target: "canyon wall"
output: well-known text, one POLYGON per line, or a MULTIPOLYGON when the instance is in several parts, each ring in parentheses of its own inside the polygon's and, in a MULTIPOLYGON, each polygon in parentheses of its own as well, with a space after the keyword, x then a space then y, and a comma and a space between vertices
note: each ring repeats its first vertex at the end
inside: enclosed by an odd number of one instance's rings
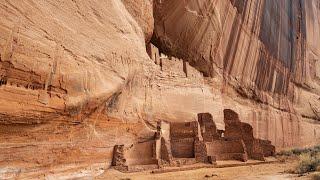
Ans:
POLYGON ((197 114, 206 112, 211 113, 218 129, 225 130, 223 109, 232 109, 237 112, 242 120, 252 126, 255 137, 266 140, 270 140, 277 150, 295 147, 311 146, 320 142, 320 47, 318 43, 320 39, 319 15, 320 5, 318 0, 271 1, 265 0, 153 0, 140 0, 132 2, 127 0, 89 1, 82 0, 64 1, 54 1, 24 0, 18 1, 9 0, 0 2, 0 130, 0 166, 8 175, 34 170, 35 167, 56 166, 63 164, 85 164, 102 163, 111 165, 114 146, 124 144, 126 148, 134 148, 136 144, 142 143, 152 139, 157 129, 157 122, 164 120, 170 122, 189 122, 197 119, 197 114), (155 45, 154 50, 160 49, 161 62, 157 63, 157 58, 149 56, 146 49, 151 46, 150 42, 155 45))
MULTIPOLYGON (((257 137, 271 140, 279 148, 285 148, 289 146, 299 146, 319 142, 319 78, 318 74, 319 48, 316 44, 319 38, 319 1, 262 1, 249 0, 231 1, 177 1, 156 1, 155 10, 155 33, 153 39, 153 43, 160 48, 160 52, 184 59, 204 75, 205 79, 217 82, 211 88, 220 90, 221 96, 220 109, 227 108, 235 108, 242 118, 253 126, 257 137)), ((213 116, 215 120, 221 119, 218 114, 213 116)))

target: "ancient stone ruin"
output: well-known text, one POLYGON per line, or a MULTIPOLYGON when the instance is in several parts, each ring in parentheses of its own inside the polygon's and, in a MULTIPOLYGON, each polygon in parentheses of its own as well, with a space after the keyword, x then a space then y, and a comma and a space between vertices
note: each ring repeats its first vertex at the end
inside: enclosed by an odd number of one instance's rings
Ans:
POLYGON ((191 66, 187 61, 171 56, 169 56, 159 51, 159 50, 156 46, 151 43, 149 43, 146 48, 146 50, 149 56, 154 63, 159 66, 161 71, 167 72, 171 74, 169 75, 191 78, 198 78, 203 77, 203 74, 191 66))
POLYGON ((277 151, 314 146, 320 144, 320 0, 103 0, 1 0, 0 8, 0 179, 27 179, 32 174, 33 179, 41 179, 46 168, 65 172, 63 168, 82 169, 89 166, 87 173, 97 177, 91 166, 98 166, 97 172, 107 171, 111 167, 127 172, 170 167, 201 165, 218 166, 220 161, 231 160, 240 163, 253 159, 266 160, 277 151))
POLYGON ((265 157, 272 156, 275 154, 275 148, 270 141, 258 139, 254 138, 252 128, 249 124, 241 122, 237 113, 230 109, 224 109, 224 120, 226 124, 225 130, 218 130, 211 114, 209 113, 198 113, 198 121, 186 122, 176 122, 170 123, 166 121, 159 121, 157 125, 157 131, 154 136, 153 140, 132 145, 129 147, 124 147, 124 145, 116 145, 114 148, 112 165, 116 169, 125 172, 131 172, 159 168, 168 166, 172 167, 188 165, 192 165, 198 163, 205 163, 214 164, 218 161, 225 160, 235 160, 245 162, 251 159, 265 161, 265 157))
MULTIPOLYGON (((227 142, 230 141, 238 142, 238 144, 242 144, 242 148, 241 149, 248 158, 256 159, 261 160, 265 160, 264 157, 269 156, 271 156, 275 154, 275 148, 271 143, 270 141, 258 139, 254 138, 253 134, 253 130, 252 126, 247 123, 242 123, 239 119, 239 117, 237 113, 230 109, 225 109, 224 112, 224 120, 226 125, 224 134, 224 138, 227 142)), ((230 148, 234 148, 238 146, 230 146, 230 148)))

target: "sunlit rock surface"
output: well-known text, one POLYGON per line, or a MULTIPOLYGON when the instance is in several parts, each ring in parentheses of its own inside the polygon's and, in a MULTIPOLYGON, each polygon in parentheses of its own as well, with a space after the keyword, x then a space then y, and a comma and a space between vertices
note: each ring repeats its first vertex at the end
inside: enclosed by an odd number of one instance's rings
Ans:
MULTIPOLYGON (((157 121, 180 122, 195 121, 198 113, 208 112, 212 114, 218 129, 224 130, 223 109, 232 109, 238 113, 241 119, 252 126, 254 136, 261 139, 270 140, 277 150, 293 147, 311 146, 320 142, 320 49, 319 0, 278 1, 274 0, 186 0, 140 0, 132 2, 128 0, 89 1, 81 0, 65 1, 9 0, 0 2, 0 178, 21 176, 30 178, 46 172, 49 168, 93 167, 81 172, 87 175, 95 176, 102 172, 100 165, 107 169, 111 164, 114 145, 123 144, 127 147, 153 138, 157 121), (148 55, 146 49, 150 41, 169 57, 161 58, 161 63, 156 63, 148 55)), ((79 174, 69 174, 70 178, 78 177, 79 174)))

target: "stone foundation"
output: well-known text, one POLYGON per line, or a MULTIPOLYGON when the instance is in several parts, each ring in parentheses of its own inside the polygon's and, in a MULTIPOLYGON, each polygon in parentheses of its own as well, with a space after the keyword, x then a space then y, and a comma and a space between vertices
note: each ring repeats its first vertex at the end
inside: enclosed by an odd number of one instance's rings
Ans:
POLYGON ((272 156, 275 152, 275 148, 270 141, 258 139, 254 138, 252 128, 249 124, 240 121, 237 113, 229 109, 224 109, 224 118, 226 126, 225 130, 218 130, 211 114, 207 113, 202 113, 198 114, 198 121, 179 123, 169 123, 165 121, 158 122, 157 127, 157 131, 155 134, 154 139, 147 142, 139 143, 126 147, 119 145, 115 146, 113 162, 113 166, 122 171, 132 172, 139 170, 145 170, 151 168, 157 168, 167 166, 176 166, 191 165, 197 163, 209 163, 214 164, 218 161, 225 160, 235 160, 245 162, 249 159, 255 159, 264 161, 266 156, 272 156))
POLYGON ((247 152, 246 149, 245 145, 242 140, 217 140, 210 142, 206 142, 206 146, 208 154, 208 156, 213 156, 217 157, 214 159, 219 160, 237 160, 242 161, 244 162, 248 160, 247 152))

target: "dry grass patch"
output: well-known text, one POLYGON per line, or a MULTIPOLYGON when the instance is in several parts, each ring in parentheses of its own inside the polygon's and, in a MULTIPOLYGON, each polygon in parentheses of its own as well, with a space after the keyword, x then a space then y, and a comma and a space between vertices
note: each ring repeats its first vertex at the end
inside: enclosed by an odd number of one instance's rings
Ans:
POLYGON ((320 152, 315 153, 315 152, 313 153, 304 153, 300 155, 300 161, 298 166, 296 170, 298 174, 304 174, 310 172, 314 172, 320 168, 320 152))
MULTIPOLYGON (((292 173, 303 174, 311 172, 320 171, 320 145, 319 145, 312 148, 307 148, 301 149, 303 148, 298 148, 287 151, 282 151, 276 154, 280 162, 285 162, 289 160, 291 160, 295 158, 299 160, 299 162, 297 166, 294 170, 290 171, 292 173)), ((318 173, 315 178, 320 178, 317 176, 320 176, 318 173)))

